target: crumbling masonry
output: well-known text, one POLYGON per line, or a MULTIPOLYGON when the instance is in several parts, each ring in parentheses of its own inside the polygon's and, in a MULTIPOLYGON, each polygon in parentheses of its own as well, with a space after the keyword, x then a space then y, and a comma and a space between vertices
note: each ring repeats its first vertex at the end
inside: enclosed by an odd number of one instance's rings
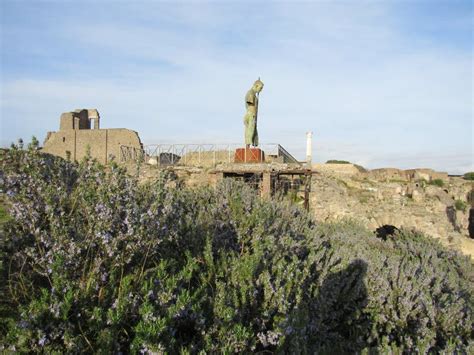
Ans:
POLYGON ((123 145, 142 150, 143 146, 137 132, 124 128, 100 129, 100 115, 96 109, 79 109, 74 111, 63 113, 60 118, 60 129, 56 132, 48 132, 43 148, 42 152, 76 160, 80 160, 86 155, 89 150, 92 157, 105 164, 114 156, 117 160, 120 155, 120 147, 123 145))

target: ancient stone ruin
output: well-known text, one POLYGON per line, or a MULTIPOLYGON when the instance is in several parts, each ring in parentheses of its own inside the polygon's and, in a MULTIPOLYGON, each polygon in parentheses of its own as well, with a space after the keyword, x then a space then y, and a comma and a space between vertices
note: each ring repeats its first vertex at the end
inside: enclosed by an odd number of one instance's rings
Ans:
POLYGON ((59 131, 55 132, 48 132, 42 150, 43 152, 74 160, 81 160, 89 151, 91 156, 105 165, 112 158, 118 158, 121 153, 121 146, 131 147, 142 152, 143 146, 137 132, 129 129, 119 128, 100 129, 100 117, 99 112, 95 109, 78 109, 74 111, 61 114, 59 131))
POLYGON ((474 243, 469 237, 474 237, 474 196, 472 183, 459 177, 453 177, 444 172, 437 172, 431 169, 415 169, 403 170, 391 168, 367 170, 354 164, 311 164, 311 156, 306 164, 300 162, 279 145, 260 145, 262 153, 256 160, 239 144, 159 144, 143 146, 137 132, 125 128, 101 129, 99 113, 94 109, 83 109, 61 114, 59 132, 49 132, 44 144, 43 152, 78 161, 85 156, 88 148, 92 157, 105 164, 114 156, 117 162, 134 168, 138 157, 146 163, 141 168, 140 177, 142 181, 155 179, 164 168, 170 170, 187 185, 213 185, 222 179, 229 178, 243 181, 252 186, 264 197, 282 193, 311 211, 318 221, 354 219, 372 230, 387 234, 399 228, 414 228, 440 240, 444 244, 474 256, 474 243), (241 152, 242 157, 236 157, 236 152, 241 152))

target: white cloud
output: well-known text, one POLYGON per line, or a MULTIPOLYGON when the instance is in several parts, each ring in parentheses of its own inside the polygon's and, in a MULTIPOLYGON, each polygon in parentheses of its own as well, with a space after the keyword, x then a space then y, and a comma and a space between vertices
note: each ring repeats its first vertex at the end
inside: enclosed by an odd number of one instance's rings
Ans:
POLYGON ((472 79, 472 56, 435 47, 419 50, 392 25, 390 7, 377 2, 359 6, 343 3, 320 3, 292 6, 280 3, 255 5, 259 11, 248 13, 247 7, 184 4, 176 9, 161 4, 133 13, 135 21, 123 21, 123 15, 115 21, 97 19, 86 23, 74 22, 62 30, 61 40, 74 44, 74 52, 91 58, 91 62, 71 61, 67 76, 60 78, 18 78, 3 82, 2 123, 2 140, 13 140, 19 136, 44 136, 46 131, 57 129, 59 113, 81 107, 98 107, 104 127, 126 127, 139 131, 145 142, 242 142, 243 95, 259 74, 265 83, 261 98, 259 132, 263 141, 281 143, 300 159, 304 158, 305 131, 315 131, 315 155, 317 162, 335 158, 350 160, 371 167, 395 165, 400 167, 427 166, 457 172, 472 165, 472 79), (106 64, 94 67, 94 58, 106 64), (108 60, 113 70, 107 71, 108 60))

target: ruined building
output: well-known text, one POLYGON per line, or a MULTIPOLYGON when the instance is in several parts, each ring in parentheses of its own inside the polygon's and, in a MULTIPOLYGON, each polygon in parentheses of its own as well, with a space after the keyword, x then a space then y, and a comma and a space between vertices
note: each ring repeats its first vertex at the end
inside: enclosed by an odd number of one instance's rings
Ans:
POLYGON ((96 109, 77 109, 77 110, 61 114, 59 131, 55 132, 48 132, 43 147, 43 152, 67 158, 68 156, 73 160, 80 160, 85 156, 88 148, 92 157, 105 164, 109 161, 112 156, 119 159, 121 146, 133 147, 142 151, 143 146, 137 132, 123 128, 100 129, 100 115, 96 109))

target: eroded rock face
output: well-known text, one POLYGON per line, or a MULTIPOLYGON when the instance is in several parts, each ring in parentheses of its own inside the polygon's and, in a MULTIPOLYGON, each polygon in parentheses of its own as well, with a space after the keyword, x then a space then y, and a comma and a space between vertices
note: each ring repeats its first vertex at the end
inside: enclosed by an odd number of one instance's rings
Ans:
POLYGON ((375 174, 370 172, 351 175, 330 173, 323 171, 313 175, 311 197, 311 208, 317 220, 325 221, 346 218, 352 218, 362 222, 369 228, 375 230, 384 226, 392 226, 396 228, 404 228, 415 229, 438 239, 444 244, 460 248, 466 244, 474 243, 470 238, 469 227, 470 201, 467 201, 473 184, 458 177, 444 178, 442 186, 425 181, 429 178, 423 180, 405 179, 399 179, 402 174, 392 169, 386 174, 379 170, 375 174))

